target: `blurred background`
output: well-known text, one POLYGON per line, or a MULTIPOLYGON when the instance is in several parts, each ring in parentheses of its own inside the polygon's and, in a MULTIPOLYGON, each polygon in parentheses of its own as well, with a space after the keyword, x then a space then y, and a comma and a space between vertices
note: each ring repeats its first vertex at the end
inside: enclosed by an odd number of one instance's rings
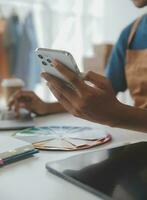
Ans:
MULTIPOLYGON (((59 49, 63 49, 71 52, 73 55, 81 71, 85 71, 92 70, 102 74, 104 73, 104 69, 114 44, 117 40, 122 29, 140 15, 145 12, 145 9, 136 9, 130 0, 53 0, 0 0, 0 82, 5 78, 16 77, 21 78, 25 83, 25 89, 34 90, 40 97, 46 101, 50 101, 53 100, 52 96, 49 92, 44 82, 41 80, 40 75, 41 70, 35 56, 34 50, 38 47, 59 49)), ((122 101, 128 101, 128 97, 121 96, 122 101)))

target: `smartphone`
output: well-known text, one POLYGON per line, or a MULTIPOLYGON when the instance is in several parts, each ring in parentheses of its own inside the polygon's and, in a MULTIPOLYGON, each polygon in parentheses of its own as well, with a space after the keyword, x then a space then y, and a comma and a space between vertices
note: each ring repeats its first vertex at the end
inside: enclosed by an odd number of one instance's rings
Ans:
POLYGON ((81 75, 80 70, 79 70, 77 65, 73 57, 69 52, 62 50, 57 50, 42 48, 37 48, 35 51, 39 62, 42 68, 42 71, 45 72, 46 72, 54 76, 67 82, 68 82, 64 76, 52 65, 52 61, 55 59, 56 59, 62 63, 66 66, 71 70, 75 72, 80 79, 81 75))

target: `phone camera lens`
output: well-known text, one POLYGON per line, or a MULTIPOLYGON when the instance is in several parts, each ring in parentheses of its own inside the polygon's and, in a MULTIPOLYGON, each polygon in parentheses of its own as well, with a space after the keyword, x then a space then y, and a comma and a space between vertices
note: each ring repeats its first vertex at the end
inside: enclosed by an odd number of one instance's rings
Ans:
POLYGON ((42 59, 43 59, 43 56, 39 54, 38 57, 42 59))
POLYGON ((67 56, 69 56, 69 53, 67 52, 64 54, 67 56))
POLYGON ((48 64, 44 61, 42 61, 43 66, 44 65, 46 65, 48 64))
POLYGON ((48 64, 49 63, 51 63, 53 62, 49 59, 47 59, 48 64))

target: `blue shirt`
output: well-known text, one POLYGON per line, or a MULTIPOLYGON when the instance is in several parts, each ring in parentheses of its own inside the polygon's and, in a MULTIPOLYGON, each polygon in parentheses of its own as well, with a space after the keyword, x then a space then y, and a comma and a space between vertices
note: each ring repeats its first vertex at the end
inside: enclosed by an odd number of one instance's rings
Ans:
MULTIPOLYGON (((113 49, 107 65, 106 68, 106 75, 111 82, 114 90, 116 93, 120 91, 125 91, 127 88, 127 84, 125 74, 125 66, 126 54, 128 38, 130 33, 131 29, 133 23, 132 23, 123 30, 114 48, 113 49)), ((134 37, 131 43, 130 48, 136 50, 147 49, 147 15, 145 15, 142 19, 138 27, 134 37)))

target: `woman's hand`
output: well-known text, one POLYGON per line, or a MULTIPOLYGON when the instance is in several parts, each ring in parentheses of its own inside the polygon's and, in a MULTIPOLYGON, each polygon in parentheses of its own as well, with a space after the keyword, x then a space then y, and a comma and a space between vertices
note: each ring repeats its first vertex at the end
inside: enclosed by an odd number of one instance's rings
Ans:
POLYGON ((61 63, 56 60, 51 64, 71 83, 73 87, 66 83, 67 82, 62 81, 57 78, 46 73, 42 73, 42 77, 44 77, 48 82, 48 86, 59 101, 64 107, 67 111, 76 116, 85 119, 95 122, 112 126, 115 125, 112 123, 117 122, 117 116, 120 111, 119 109, 121 104, 116 98, 114 93, 110 82, 104 77, 100 75, 93 72, 89 72, 81 79, 78 78, 77 74, 70 70, 65 66, 61 63))
POLYGON ((49 109, 48 110, 49 104, 42 101, 34 92, 30 91, 25 91, 21 90, 16 93, 10 98, 9 105, 8 105, 11 110, 13 107, 16 113, 16 115, 19 115, 19 110, 20 108, 24 108, 28 110, 30 112, 32 112, 38 115, 43 115, 47 114, 49 109))

